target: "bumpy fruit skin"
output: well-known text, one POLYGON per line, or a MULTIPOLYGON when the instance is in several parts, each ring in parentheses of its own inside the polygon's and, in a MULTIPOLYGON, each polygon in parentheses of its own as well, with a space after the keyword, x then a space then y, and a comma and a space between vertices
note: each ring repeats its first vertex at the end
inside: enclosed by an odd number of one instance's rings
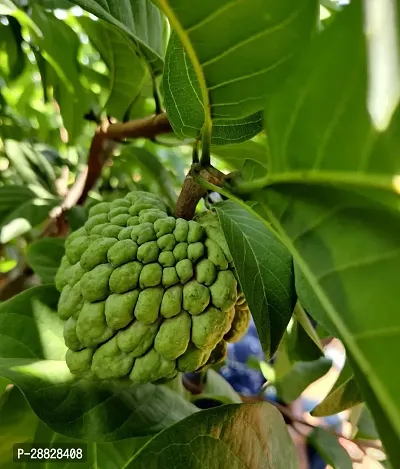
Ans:
POLYGON ((66 252, 56 276, 56 285, 61 294, 57 313, 65 321, 64 339, 68 349, 66 361, 71 372, 81 378, 102 380, 129 379, 134 383, 163 382, 174 378, 178 372, 192 372, 225 359, 227 352, 227 342, 235 342, 243 336, 249 325, 250 313, 234 274, 232 258, 215 214, 207 212, 190 221, 172 217, 163 201, 156 196, 143 192, 132 192, 122 199, 97 204, 91 208, 86 224, 68 237, 65 244, 66 252))

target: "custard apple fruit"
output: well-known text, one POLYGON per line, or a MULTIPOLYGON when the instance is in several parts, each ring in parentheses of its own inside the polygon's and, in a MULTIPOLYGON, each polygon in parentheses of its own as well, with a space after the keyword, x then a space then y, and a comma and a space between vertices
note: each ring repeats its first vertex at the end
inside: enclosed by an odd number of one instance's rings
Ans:
POLYGON ((102 380, 128 378, 134 383, 161 382, 174 378, 178 372, 191 372, 221 361, 226 357, 227 343, 239 340, 247 330, 250 320, 250 313, 234 273, 232 258, 215 214, 207 212, 190 221, 170 216, 164 202, 155 195, 139 191, 128 194, 125 198, 97 204, 91 208, 86 224, 69 236, 65 243, 66 251, 56 277, 56 285, 61 294, 58 306, 58 315, 65 321, 64 338, 67 347, 66 362, 71 372, 81 378, 102 380))

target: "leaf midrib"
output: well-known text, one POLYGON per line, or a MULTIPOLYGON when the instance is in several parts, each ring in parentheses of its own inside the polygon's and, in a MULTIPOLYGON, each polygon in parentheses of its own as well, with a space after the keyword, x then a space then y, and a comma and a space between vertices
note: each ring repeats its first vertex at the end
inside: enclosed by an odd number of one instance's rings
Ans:
POLYGON ((240 183, 237 186, 238 193, 244 193, 255 190, 262 189, 269 186, 273 186, 279 184, 294 184, 299 183, 307 185, 317 185, 336 184, 363 188, 382 189, 391 192, 400 192, 400 190, 397 190, 396 176, 375 174, 366 176, 365 173, 355 172, 342 172, 314 170, 300 170, 298 171, 289 171, 277 174, 269 174, 265 177, 246 182, 240 183))
POLYGON ((292 242, 282 226, 271 210, 264 204, 263 207, 276 228, 279 232, 281 240, 285 244, 292 254, 303 274, 312 287, 315 294, 335 327, 343 339, 351 353, 366 376, 369 376, 370 382, 374 390, 379 397, 380 404, 387 409, 386 416, 389 418, 397 433, 400 434, 400 421, 398 409, 390 396, 382 385, 380 380, 375 377, 374 370, 369 364, 362 351, 358 346, 357 342, 351 332, 342 320, 331 302, 324 292, 319 286, 316 278, 301 255, 292 242))

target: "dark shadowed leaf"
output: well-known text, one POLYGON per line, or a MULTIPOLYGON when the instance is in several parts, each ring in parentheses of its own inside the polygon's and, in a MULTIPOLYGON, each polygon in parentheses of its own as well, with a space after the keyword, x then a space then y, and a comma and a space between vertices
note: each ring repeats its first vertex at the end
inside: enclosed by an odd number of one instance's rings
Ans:
POLYGON ((315 428, 309 436, 308 441, 322 457, 326 463, 331 465, 333 469, 352 469, 353 465, 350 456, 340 444, 336 436, 328 431, 321 428, 315 428))
POLYGON ((364 404, 363 406, 359 418, 357 422, 357 432, 355 436, 356 439, 364 439, 379 440, 380 438, 376 428, 376 426, 372 416, 368 408, 364 404))
POLYGON ((236 203, 227 201, 214 205, 230 250, 232 254, 240 285, 248 303, 254 319, 263 348, 267 358, 272 357, 277 348, 292 314, 295 301, 294 283, 291 256, 275 235, 270 231, 260 219, 236 203))
POLYGON ((0 305, 0 375, 14 382, 22 391, 36 415, 48 425, 52 430, 69 437, 86 439, 92 441, 113 441, 138 436, 153 434, 197 411, 195 407, 164 386, 147 385, 133 386, 128 383, 108 382, 95 382, 75 379, 69 371, 64 360, 66 349, 62 335, 63 323, 55 313, 59 295, 55 288, 51 286, 34 287, 16 296, 0 305))
POLYGON ((28 246, 27 253, 27 260, 29 265, 40 278, 43 283, 54 283, 54 278, 60 265, 62 257, 65 252, 64 243, 64 239, 54 238, 45 238, 34 242, 28 246))
POLYGON ((222 468, 241 469, 249 468, 266 469, 294 469, 298 468, 297 455, 283 419, 279 411, 271 405, 264 403, 257 404, 233 404, 203 411, 169 428, 152 439, 136 456, 126 469, 170 469, 172 464, 175 467, 187 467, 193 469, 218 469, 222 468))

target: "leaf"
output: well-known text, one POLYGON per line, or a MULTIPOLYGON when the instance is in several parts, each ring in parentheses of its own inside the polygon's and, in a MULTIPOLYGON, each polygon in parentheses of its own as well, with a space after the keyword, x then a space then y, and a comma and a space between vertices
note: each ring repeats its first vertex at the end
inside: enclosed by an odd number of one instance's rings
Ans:
POLYGON ((323 458, 326 463, 331 465, 333 469, 352 469, 353 465, 350 456, 340 444, 337 437, 333 434, 321 428, 315 428, 309 436, 308 439, 309 442, 323 458))
POLYGON ((90 39, 95 48, 97 49, 108 68, 110 80, 109 87, 109 93, 106 104, 104 106, 108 114, 119 120, 122 120, 127 110, 140 95, 145 84, 150 78, 146 65, 139 55, 134 45, 128 35, 119 28, 104 21, 94 21, 87 17, 80 17, 79 22, 90 39))
MULTIPOLYGON (((213 156, 229 165, 232 169, 237 171, 242 170, 249 169, 249 164, 253 164, 252 169, 258 178, 267 173, 267 147, 263 143, 255 142, 250 140, 246 142, 219 146, 215 146, 210 149, 213 156)), ((251 179, 249 176, 245 179, 251 179)))
POLYGON ((39 178, 37 176, 29 163, 24 151, 27 145, 22 142, 18 142, 14 140, 5 140, 4 145, 5 152, 12 165, 13 166, 24 183, 30 185, 36 185, 40 184, 39 178))
MULTIPOLYGON (((321 344, 317 345, 296 318, 292 318, 293 323, 290 323, 286 333, 286 342, 287 352, 291 361, 294 362, 298 361, 301 362, 314 361, 324 355, 321 344)), ((308 322, 308 323, 312 330, 312 325, 308 322)))
POLYGON ((43 286, 30 289, 0 304, 0 375, 14 382, 22 391, 36 415, 54 431, 69 437, 84 439, 90 441, 111 441, 156 433, 174 423, 197 411, 195 407, 164 386, 148 385, 136 386, 118 382, 103 382, 79 380, 72 376, 67 367, 64 358, 66 350, 62 333, 64 324, 55 313, 59 296, 54 286, 43 286))
POLYGON ((306 388, 317 380, 324 376, 330 369, 332 365, 332 361, 323 357, 316 360, 307 362, 296 362, 293 366, 285 375, 276 382, 274 384, 277 390, 279 396, 284 402, 289 403, 294 401, 301 396, 301 395, 306 388))
POLYGON ((391 461, 400 461, 400 405, 397 380, 393 372, 400 354, 400 318, 397 313, 400 297, 397 278, 400 255, 398 236, 400 228, 398 190, 396 184, 400 168, 398 159, 400 110, 396 110, 388 127, 380 132, 375 128, 367 110, 369 67, 376 66, 366 60, 362 4, 354 1, 350 6, 343 9, 301 57, 289 80, 267 103, 265 118, 270 147, 269 175, 260 184, 268 187, 260 193, 267 216, 294 257, 296 289, 300 302, 318 323, 343 341, 361 391, 373 415, 391 461), (382 350, 386 350, 385 359, 381 358, 382 350))
MULTIPOLYGON (((213 119, 245 119, 258 120, 256 113, 263 108, 265 95, 278 86, 287 74, 293 57, 316 28, 318 15, 318 4, 316 0, 297 1, 273 2, 257 0, 206 0, 198 3, 195 8, 185 0, 153 0, 167 16, 178 40, 173 35, 168 47, 164 77, 165 106, 172 125, 175 131, 190 135, 202 128, 208 133, 213 119)), ((247 125, 248 130, 237 129, 236 141, 242 141, 257 133, 256 127, 247 125)), ((228 121, 224 125, 233 124, 228 121)))
POLYGON ((295 317, 298 322, 302 327, 304 331, 320 350, 323 352, 323 348, 316 326, 313 325, 310 320, 309 317, 299 303, 295 306, 295 317))
POLYGON ((0 43, 5 43, 5 48, 7 56, 8 68, 8 77, 11 81, 17 79, 22 73, 25 67, 26 57, 21 45, 23 40, 21 32, 21 26, 17 19, 11 16, 7 16, 8 26, 0 25, 0 43))
POLYGON ((354 439, 364 439, 379 440, 380 438, 376 428, 375 423, 369 410, 364 404, 363 406, 357 424, 357 432, 354 439))
POLYGON ((46 220, 52 208, 58 205, 58 199, 47 199, 35 198, 18 207, 4 218, 0 226, 0 243, 5 244, 12 240, 29 232, 31 229, 36 227, 46 220))
POLYGON ((227 381, 218 373, 212 369, 207 369, 206 380, 203 390, 203 393, 209 396, 217 397, 222 397, 231 403, 242 403, 242 399, 239 395, 227 381))
POLYGON ((55 276, 61 263, 61 259, 65 252, 64 244, 65 240, 64 239, 50 238, 43 238, 29 245, 27 251, 27 261, 30 266, 39 277, 43 283, 54 283, 55 276))
MULTIPOLYGON (((98 469, 118 469, 124 466, 133 456, 151 437, 144 437, 131 438, 111 443, 93 443, 88 445, 83 441, 66 437, 62 435, 55 433, 41 421, 37 417, 29 406, 25 398, 18 387, 14 386, 0 401, 0 455, 2 463, 2 469, 15 469, 19 467, 13 460, 13 446, 16 442, 23 443, 44 444, 55 447, 61 444, 75 443, 75 445, 85 445, 87 450, 87 457, 85 461, 79 461, 77 468, 90 469, 95 465, 98 469)), ((52 465, 60 469, 70 467, 70 463, 52 461, 52 465)), ((42 463, 44 468, 47 463, 42 463)), ((72 463, 71 467, 76 465, 72 463)))
POLYGON ((330 392, 324 399, 324 400, 315 407, 311 413, 314 417, 320 417, 337 414, 354 406, 364 401, 358 385, 354 377, 353 372, 347 360, 338 378, 330 392))
POLYGON ((286 83, 268 99, 265 112, 265 124, 270 150, 270 182, 327 184, 332 183, 351 184, 357 187, 392 189, 392 176, 400 170, 396 151, 400 141, 398 130, 400 111, 397 112, 386 132, 380 134, 374 127, 366 105, 368 89, 368 75, 361 3, 356 3, 339 12, 328 28, 317 37, 298 59, 297 64, 286 83))
MULTIPOLYGON (((170 39, 167 51, 165 69, 163 77, 164 92, 164 101, 171 124, 175 133, 183 139, 191 138, 195 139, 199 137, 205 121, 203 104, 200 97, 201 93, 199 80, 196 76, 195 71, 177 35, 173 34, 170 39)), ((238 119, 219 119, 213 116, 212 145, 222 145, 242 142, 251 138, 261 132, 263 126, 262 119, 262 113, 258 112, 249 116, 245 116, 238 119)))
POLYGON ((36 196, 28 187, 22 186, 5 186, 0 188, 0 225, 2 222, 3 218, 17 207, 23 204, 36 196))
POLYGON ((227 405, 203 411, 190 417, 172 426, 153 438, 133 459, 126 469, 167 469, 171 468, 172 460, 174 467, 181 467, 217 469, 223 468, 240 469, 255 467, 262 469, 294 469, 298 467, 296 452, 280 412, 271 405, 266 403, 238 404, 227 405))
POLYGON ((157 184, 163 197, 167 200, 169 205, 171 208, 175 206, 177 198, 173 186, 173 182, 170 175, 165 168, 157 156, 156 151, 152 152, 144 148, 132 145, 125 148, 121 154, 121 157, 131 161, 135 164, 139 165, 143 173, 147 174, 153 182, 157 184))
POLYGON ((162 70, 163 66, 164 47, 163 34, 166 27, 165 19, 161 12, 148 0, 75 0, 74 4, 78 5, 87 11, 115 26, 129 35, 141 52, 146 58, 155 74, 159 74, 162 70))
POLYGON ((0 396, 0 458, 2 465, 12 460, 12 452, 13 444, 26 442, 32 438, 34 434, 37 421, 36 417, 30 408, 25 398, 19 389, 15 386, 10 389, 0 396))
POLYGON ((263 349, 267 359, 271 358, 277 349, 291 316, 295 302, 295 295, 293 281, 292 258, 288 252, 275 235, 271 233, 260 219, 237 204, 229 200, 215 205, 219 220, 233 258, 240 285, 245 296, 254 319, 263 349))
POLYGON ((81 45, 77 34, 63 21, 59 20, 52 14, 46 12, 36 4, 32 6, 32 20, 39 29, 39 33, 34 33, 34 39, 40 50, 44 58, 50 65, 54 72, 55 83, 52 83, 55 88, 54 95, 60 107, 60 112, 62 116, 64 125, 69 134, 69 141, 72 141, 80 135, 84 122, 83 118, 85 113, 89 111, 90 105, 89 100, 90 96, 81 83, 79 73, 78 52, 81 45))

